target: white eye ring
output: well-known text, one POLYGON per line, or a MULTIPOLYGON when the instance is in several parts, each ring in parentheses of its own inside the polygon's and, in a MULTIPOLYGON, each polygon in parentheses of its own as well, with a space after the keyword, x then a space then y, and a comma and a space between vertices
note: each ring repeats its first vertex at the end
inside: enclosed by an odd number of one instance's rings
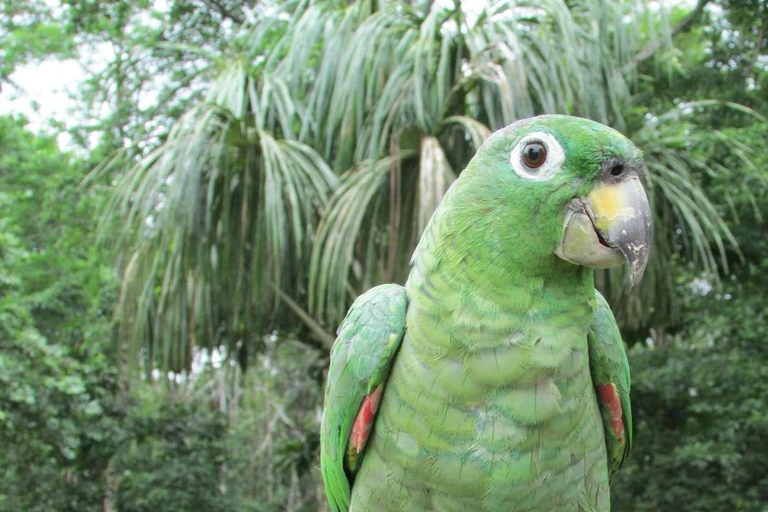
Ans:
POLYGON ((516 174, 522 178, 533 181, 544 181, 549 179, 555 175, 559 170, 564 160, 564 151, 561 145, 553 135, 547 132, 534 132, 527 135, 515 146, 510 155, 510 162, 516 174), (538 167, 534 168, 529 167, 524 163, 523 156, 523 152, 528 145, 536 141, 545 147, 546 153, 545 162, 538 167))

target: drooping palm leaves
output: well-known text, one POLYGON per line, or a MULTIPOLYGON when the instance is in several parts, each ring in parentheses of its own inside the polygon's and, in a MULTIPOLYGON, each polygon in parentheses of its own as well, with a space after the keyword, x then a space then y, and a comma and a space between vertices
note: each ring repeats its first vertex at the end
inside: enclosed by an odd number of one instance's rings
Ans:
MULTIPOLYGON (((351 3, 322 0, 294 3, 260 2, 256 19, 241 28, 249 50, 224 66, 206 101, 182 118, 164 144, 142 159, 121 179, 111 213, 124 222, 123 247, 132 254, 125 272, 122 300, 123 323, 134 339, 146 342, 156 361, 186 366, 195 345, 228 345, 231 351, 252 344, 262 329, 280 324, 278 297, 292 296, 291 308, 302 307, 331 330, 356 294, 381 281, 404 281, 412 249, 441 196, 493 128, 539 113, 567 113, 592 118, 627 132, 638 123, 627 123, 633 78, 624 73, 636 53, 640 35, 634 18, 646 14, 642 2, 497 0, 485 3, 369 1, 351 3)), ((697 184, 695 173, 709 169, 687 146, 663 119, 645 124, 632 136, 647 153, 657 220, 657 268, 637 302, 610 286, 617 276, 601 278, 616 304, 625 305, 624 321, 647 320, 667 255, 684 250, 710 268, 715 260, 711 247, 733 242, 724 224, 697 184)))
MULTIPOLYGON (((701 187, 702 177, 731 176, 731 171, 721 166, 710 156, 711 150, 719 145, 725 145, 747 165, 753 165, 749 156, 753 150, 720 131, 703 130, 693 123, 694 113, 706 108, 731 108, 765 121, 759 114, 739 105, 713 101, 701 101, 682 105, 657 117, 648 115, 642 125, 632 135, 633 140, 644 152, 644 158, 649 172, 646 183, 654 210, 654 246, 643 283, 637 293, 628 295, 621 285, 624 276, 622 271, 615 271, 601 276, 600 283, 604 291, 614 304, 620 324, 627 329, 637 329, 655 324, 674 324, 679 314, 680 301, 676 299, 677 290, 672 263, 682 257, 703 273, 715 281, 721 271, 728 271, 727 248, 732 247, 738 254, 738 245, 720 213, 701 187)), ((742 184, 734 183, 734 188, 741 188, 742 184)))
POLYGON ((245 71, 245 66, 237 62, 223 72, 210 91, 207 102, 184 116, 171 132, 166 142, 135 165, 120 179, 110 213, 124 223, 122 243, 132 253, 125 271, 120 307, 124 324, 135 341, 146 341, 151 361, 176 368, 188 368, 194 347, 227 345, 232 353, 254 342, 271 318, 277 303, 271 288, 273 284, 295 294, 306 268, 317 214, 337 184, 337 177, 311 148, 293 139, 277 139, 270 122, 289 130, 298 122, 284 83, 273 77, 257 83, 245 71))
POLYGON ((613 76, 625 57, 620 54, 599 60, 592 56, 601 54, 600 47, 585 33, 562 2, 492 2, 478 13, 465 13, 459 4, 448 6, 433 3, 428 11, 420 12, 398 3, 387 4, 353 28, 344 17, 344 30, 333 31, 333 38, 347 37, 346 51, 338 55, 339 72, 319 75, 313 90, 335 90, 330 103, 316 102, 318 109, 328 105, 329 113, 319 112, 319 118, 328 121, 316 129, 325 134, 325 155, 340 169, 363 165, 365 160, 378 160, 384 152, 394 159, 387 174, 380 165, 376 178, 354 186, 369 186, 367 197, 374 197, 372 190, 378 188, 377 201, 348 204, 349 197, 339 197, 329 206, 315 252, 309 286, 311 312, 332 324, 339 320, 350 298, 383 277, 402 279, 405 266, 395 254, 409 254, 440 197, 453 179, 455 169, 460 171, 490 130, 536 113, 566 112, 576 106, 575 112, 608 121, 620 117, 619 102, 602 82, 607 73, 613 76), (358 226, 357 230, 338 236, 321 236, 337 226, 358 226), (350 274, 355 260, 363 263, 362 280, 350 274), (364 217, 369 225, 362 237, 354 237, 364 217), (417 152, 421 158, 403 159, 402 153, 417 152), (372 243, 378 232, 380 243, 372 243), (344 257, 330 261, 334 254, 344 257))

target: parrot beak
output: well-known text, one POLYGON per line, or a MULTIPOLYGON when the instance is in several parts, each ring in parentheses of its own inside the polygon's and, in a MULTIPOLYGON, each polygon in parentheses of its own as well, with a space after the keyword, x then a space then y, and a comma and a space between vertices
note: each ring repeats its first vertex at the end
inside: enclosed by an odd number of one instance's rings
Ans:
POLYGON ((641 280, 647 263, 651 245, 652 233, 652 222, 649 201, 636 171, 625 172, 620 178, 611 177, 604 180, 584 198, 575 198, 568 205, 566 213, 562 240, 554 254, 567 261, 580 265, 596 268, 607 268, 617 266, 626 261, 629 266, 629 277, 631 290, 641 280))

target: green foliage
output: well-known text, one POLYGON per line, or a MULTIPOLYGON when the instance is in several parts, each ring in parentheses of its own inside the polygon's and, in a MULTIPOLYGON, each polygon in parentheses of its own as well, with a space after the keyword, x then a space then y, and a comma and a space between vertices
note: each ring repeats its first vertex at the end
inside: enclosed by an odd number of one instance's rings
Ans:
POLYGON ((13 268, 19 281, 19 293, 25 306, 34 314, 35 326, 45 337, 73 348, 83 348, 87 350, 110 350, 106 342, 110 334, 110 319, 116 290, 113 276, 105 252, 95 245, 95 221, 104 195, 78 186, 86 173, 83 166, 72 162, 70 156, 61 152, 52 137, 35 137, 25 130, 25 120, 0 117, 0 201, 5 230, 19 239, 19 244, 26 252, 23 264, 17 263, 13 268))
POLYGON ((213 105, 188 113, 170 134, 165 144, 136 165, 117 183, 120 193, 110 207, 110 215, 120 222, 120 238, 132 251, 124 272, 125 285, 120 302, 125 337, 141 342, 148 340, 149 362, 176 369, 190 369, 193 345, 213 348, 224 345, 233 352, 238 343, 247 351, 266 327, 268 316, 275 306, 271 285, 296 291, 296 277, 303 275, 308 262, 312 224, 316 223, 318 209, 328 197, 337 180, 323 160, 308 146, 292 140, 277 140, 264 127, 265 119, 245 119, 247 104, 236 107, 227 101, 243 86, 256 87, 238 66, 218 82, 208 95, 213 105), (189 340, 180 344, 165 342, 171 340, 189 340))
POLYGON ((245 374, 236 367, 209 368, 199 372, 190 381, 171 383, 163 377, 155 384, 140 383, 134 388, 132 406, 122 427, 127 435, 114 461, 115 472, 120 475, 118 509, 132 511, 182 510, 239 511, 276 511, 280 510, 317 511, 324 499, 315 466, 315 453, 318 447, 319 411, 322 398, 320 384, 325 360, 321 351, 309 350, 289 337, 269 336, 265 341, 267 348, 245 374))
POLYGON ((238 402, 229 401, 230 429, 228 439, 228 451, 226 488, 238 497, 239 510, 312 512, 325 509, 325 499, 319 469, 319 437, 324 373, 327 366, 327 352, 323 349, 309 349, 290 334, 273 334, 265 337, 265 349, 241 379, 243 393, 238 402))
MULTIPOLYGON (((403 282, 416 241, 441 196, 489 132, 520 118, 543 113, 567 113, 594 118, 629 133, 647 153, 658 223, 651 279, 642 285, 639 299, 627 295, 622 273, 605 273, 601 282, 625 327, 641 330, 674 317, 675 303, 665 276, 676 256, 692 259, 711 271, 720 252, 737 244, 697 178, 697 172, 720 173, 721 167, 708 167, 693 146, 730 142, 726 136, 708 137, 686 113, 684 106, 657 117, 646 106, 631 107, 633 90, 638 88, 632 65, 642 36, 637 25, 623 22, 627 16, 652 16, 640 3, 587 0, 565 4, 498 0, 467 11, 459 4, 384 2, 266 2, 252 8, 258 15, 235 25, 224 57, 211 55, 208 47, 169 45, 152 38, 132 39, 130 53, 176 49, 187 52, 180 60, 218 74, 204 101, 186 111, 158 147, 131 161, 132 148, 105 169, 128 169, 115 184, 115 197, 108 211, 124 259, 120 312, 123 337, 146 349, 150 359, 175 370, 189 366, 194 345, 226 346, 244 360, 259 347, 254 332, 296 321, 277 305, 283 293, 311 316, 310 328, 332 330, 356 295, 378 282, 403 282)), ((663 17, 651 37, 668 38, 668 28, 663 17)))
POLYGON ((112 393, 115 383, 114 368, 103 355, 96 353, 78 360, 65 342, 50 344, 35 326, 35 314, 21 294, 22 270, 29 263, 31 254, 19 247, 19 239, 8 233, 7 219, 0 219, 0 388, 0 442, 4 448, 0 456, 3 477, 0 481, 0 508, 10 510, 42 510, 78 508, 99 498, 100 492, 92 477, 105 465, 103 453, 99 450, 115 427, 112 393), (81 480, 82 485, 71 485, 81 480))
POLYGON ((74 39, 60 24, 49 3, 41 0, 27 0, 18 2, 4 2, 0 8, 0 39, 3 43, 0 47, 0 81, 5 81, 17 67, 52 56, 65 57, 73 56, 74 50, 74 39))
POLYGON ((116 505, 121 510, 282 510, 287 501, 297 510, 318 510, 313 460, 317 444, 322 375, 325 353, 283 338, 267 337, 263 342, 265 348, 247 375, 234 366, 198 368, 194 378, 186 374, 152 383, 136 380, 127 391, 110 315, 116 297, 107 255, 95 244, 96 215, 102 196, 79 185, 86 171, 47 138, 28 133, 23 120, 0 118, 0 178, 3 192, 0 213, 0 389, 0 510, 89 510, 116 505))
POLYGON ((80 509, 100 500, 102 491, 97 475, 104 470, 109 452, 104 450, 118 425, 112 394, 115 384, 114 369, 98 356, 81 362, 74 358, 63 345, 51 345, 32 327, 8 328, 21 319, 3 308, 0 312, 4 328, 0 334, 0 385, 4 390, 0 397, 0 440, 4 448, 0 457, 3 477, 0 481, 0 510, 53 510, 80 509))
MULTIPOLYGON (((633 402, 638 420, 635 449, 612 489, 616 510, 763 511, 768 500, 768 442, 768 390, 766 386, 768 317, 763 291, 768 287, 768 239, 765 235, 765 213, 768 209, 767 160, 764 151, 753 156, 751 165, 739 155, 743 146, 762 147, 768 142, 766 123, 729 109, 714 108, 695 112, 694 117, 716 129, 737 121, 742 129, 724 128, 732 142, 717 148, 712 146, 698 149, 710 166, 720 166, 726 172, 716 173, 701 172, 698 177, 739 243, 739 252, 727 249, 732 273, 718 286, 713 274, 702 274, 685 265, 672 288, 684 299, 678 323, 652 332, 653 348, 639 345, 629 352, 632 368, 633 402)), ((647 97, 660 105, 670 105, 682 98, 694 100, 713 95, 753 107, 758 113, 768 111, 765 95, 765 68, 754 64, 768 48, 761 34, 768 14, 758 3, 727 1, 717 2, 725 11, 711 10, 709 22, 680 40, 679 60, 671 75, 663 75, 645 86, 647 97)))
POLYGON ((613 499, 617 510, 650 511, 665 510, 718 511, 726 510, 763 511, 768 498, 768 403, 768 347, 768 309, 761 295, 764 288, 745 285, 727 285, 720 293, 713 292, 686 308, 684 322, 689 326, 678 334, 671 347, 665 350, 638 347, 629 353, 632 367, 633 397, 637 417, 635 449, 627 464, 617 476, 613 490, 613 499))
POLYGON ((225 440, 228 434, 225 419, 215 411, 184 402, 166 403, 161 399, 156 408, 150 409, 146 404, 139 410, 130 415, 124 427, 131 435, 130 445, 123 449, 117 467, 121 475, 118 505, 120 510, 136 512, 141 511, 172 510, 237 510, 234 502, 220 490, 220 474, 227 459, 225 440))

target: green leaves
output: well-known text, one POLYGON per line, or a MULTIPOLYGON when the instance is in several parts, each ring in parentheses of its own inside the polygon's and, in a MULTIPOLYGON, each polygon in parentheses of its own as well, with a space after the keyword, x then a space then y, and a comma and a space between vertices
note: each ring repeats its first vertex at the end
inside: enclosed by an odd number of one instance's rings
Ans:
POLYGON ((178 122, 164 144, 137 162, 116 184, 116 192, 106 218, 120 224, 120 243, 130 251, 119 308, 126 337, 135 344, 134 355, 142 343, 147 342, 149 361, 178 369, 189 368, 194 347, 227 345, 233 351, 238 344, 251 344, 278 306, 269 283, 294 294, 298 289, 295 277, 302 274, 308 260, 312 225, 338 179, 311 148, 295 140, 275 139, 276 123, 288 129, 299 121, 276 80, 266 80, 260 88, 245 72, 241 63, 236 62, 222 74, 208 95, 209 102, 195 108, 178 122))
MULTIPOLYGON (((389 157, 373 162, 368 162, 342 176, 342 183, 331 200, 318 230, 310 265, 309 286, 309 308, 319 318, 337 318, 346 312, 347 300, 356 296, 356 292, 349 293, 347 280, 354 263, 355 241, 361 238, 361 227, 364 221, 375 222, 364 214, 373 205, 374 214, 382 215, 381 210, 383 202, 382 195, 377 193, 385 186, 388 173, 396 170, 411 153, 402 153, 395 157, 389 157)), ((379 238, 385 235, 370 226, 362 236, 369 253, 368 263, 374 264, 380 251, 379 238)), ((371 273, 382 268, 377 269, 368 267, 366 277, 358 271, 359 279, 368 280, 371 273)), ((400 187, 396 181, 394 186, 400 187)))
MULTIPOLYGON (((768 430, 768 369, 765 364, 768 309, 763 298, 763 278, 754 278, 726 284, 704 296, 700 293, 687 299, 683 314, 683 328, 665 345, 655 336, 654 347, 637 346, 629 353, 632 370, 632 396, 637 419, 635 450, 612 484, 612 505, 619 510, 650 511, 664 509, 715 511, 732 509, 758 511, 763 509, 767 498, 768 451, 762 440, 768 430)), ((679 288, 680 294, 688 291, 687 284, 679 288)))
MULTIPOLYGON (((733 175, 731 170, 719 164, 712 154, 718 148, 726 148, 739 156, 742 165, 753 167, 754 150, 730 135, 697 124, 695 114, 700 115, 708 109, 723 107, 753 116, 759 115, 741 106, 709 101, 686 103, 657 117, 647 115, 646 120, 632 136, 633 141, 644 151, 644 157, 649 173, 646 181, 650 199, 654 209, 654 241, 647 272, 637 294, 629 297, 622 283, 626 280, 622 270, 602 273, 599 286, 606 291, 614 305, 621 307, 613 308, 623 327, 633 329, 647 328, 652 321, 668 325, 678 322, 680 301, 675 299, 674 265, 682 259, 692 264, 711 279, 717 280, 720 273, 729 273, 728 251, 739 257, 739 244, 726 222, 722 205, 728 199, 709 196, 704 187, 706 180, 723 179, 733 175)), ((741 188, 740 183, 734 183, 734 188, 741 188)))
MULTIPOLYGON (((178 121, 163 144, 140 159, 116 182, 116 195, 108 216, 122 224, 120 243, 126 261, 120 310, 126 338, 147 347, 147 360, 177 368, 188 367, 195 346, 228 346, 230 355, 252 349, 257 330, 291 321, 278 306, 280 294, 291 297, 291 312, 303 309, 332 331, 356 295, 377 283, 406 280, 409 256, 443 193, 492 130, 536 113, 566 113, 593 118, 628 133, 647 154, 657 214, 657 257, 641 299, 630 297, 603 277, 603 287, 613 304, 625 305, 622 324, 637 327, 647 321, 653 310, 674 314, 673 304, 659 305, 672 254, 681 253, 712 271, 733 239, 702 189, 696 173, 720 171, 706 166, 706 157, 681 141, 680 124, 665 118, 644 123, 645 109, 631 109, 635 59, 641 37, 639 26, 626 20, 644 16, 655 23, 659 19, 638 2, 579 1, 513 2, 499 0, 471 8, 437 3, 366 2, 260 3, 257 17, 236 28, 241 48, 204 67, 205 51, 194 52, 197 69, 220 69, 205 99, 178 121)), ((664 18, 649 38, 670 41, 664 18)))
MULTIPOLYGON (((84 341, 77 333, 97 327, 80 325, 73 327, 56 316, 63 309, 76 319, 81 305, 77 299, 57 298, 62 304, 51 306, 50 299, 30 304, 25 292, 40 284, 35 281, 35 265, 30 262, 29 253, 19 246, 22 239, 8 235, 9 221, 15 217, 5 213, 21 206, 10 201, 0 219, 0 387, 3 391, 0 395, 0 465, 3 469, 3 478, 0 484, 0 508, 31 510, 55 509, 83 505, 78 499, 87 492, 84 488, 68 492, 67 475, 82 474, 80 464, 88 466, 88 471, 98 471, 99 463, 88 458, 98 452, 94 431, 102 432, 111 427, 110 418, 109 381, 114 379, 113 370, 105 368, 101 356, 90 357, 71 348, 68 344, 75 340, 80 343, 84 341), (47 340, 40 331, 55 331, 60 335, 54 342, 47 340), (11 275, 14 279, 1 279, 11 275)), ((50 246, 50 258, 45 262, 58 271, 57 279, 65 279, 59 274, 72 272, 72 268, 63 266, 54 254, 62 245, 50 246)), ((13 137, 20 148, 32 138, 31 134, 0 130, 4 143, 13 137)), ((50 234, 44 231, 33 239, 50 242, 50 234)), ((46 186, 42 186, 40 197, 45 198, 46 186)), ((68 167, 64 161, 63 172, 68 167)))
POLYGON ((0 8, 0 38, 4 42, 0 51, 0 79, 6 81, 16 68, 32 62, 38 62, 50 57, 67 58, 75 55, 73 34, 68 33, 61 20, 49 3, 39 0, 9 3, 0 8))

